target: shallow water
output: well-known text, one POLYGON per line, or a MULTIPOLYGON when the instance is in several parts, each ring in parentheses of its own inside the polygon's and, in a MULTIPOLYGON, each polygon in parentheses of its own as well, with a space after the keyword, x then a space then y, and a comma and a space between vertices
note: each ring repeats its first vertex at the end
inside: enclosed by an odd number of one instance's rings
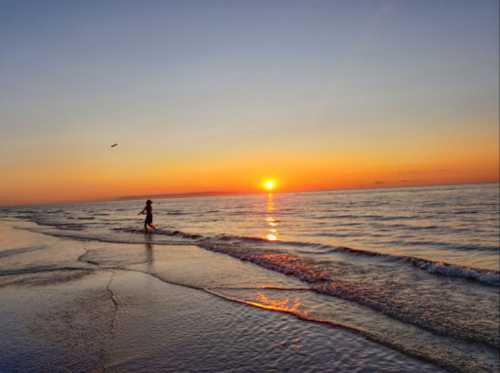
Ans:
POLYGON ((64 271, 35 276, 40 280, 43 276, 44 283, 0 287, 0 317, 4 323, 0 340, 0 371, 5 372, 217 372, 225 371, 241 372, 279 371, 298 372, 334 371, 343 372, 383 371, 388 372, 435 372, 435 367, 376 344, 347 331, 302 322, 289 315, 261 311, 255 308, 224 301, 205 292, 169 284, 142 273, 116 269, 111 271, 97 271, 76 280, 64 280, 64 271))
POLYGON ((6 233, 0 244, 0 276, 79 265, 100 268, 136 270, 153 275, 160 280, 200 289, 221 298, 271 311, 286 312, 304 321, 344 328, 380 344, 453 370, 470 371, 493 371, 499 368, 500 331, 499 288, 499 184, 478 185, 363 191, 349 191, 157 200, 154 204, 155 222, 159 228, 155 234, 146 235, 141 232, 142 220, 136 213, 141 210, 143 201, 121 201, 87 204, 10 208, 0 212, 5 219, 23 219, 30 223, 18 224, 18 228, 46 235, 45 241, 36 238, 14 241, 15 234, 6 233), (70 250, 80 252, 68 260, 70 250))

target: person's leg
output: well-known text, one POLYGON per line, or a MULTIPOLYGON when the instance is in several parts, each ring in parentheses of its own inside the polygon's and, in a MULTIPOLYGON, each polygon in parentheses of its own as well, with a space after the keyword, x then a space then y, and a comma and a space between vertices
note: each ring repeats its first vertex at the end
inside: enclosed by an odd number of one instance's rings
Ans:
POLYGON ((147 228, 150 227, 151 229, 155 229, 155 228, 152 224, 152 216, 147 216, 145 222, 145 228, 146 232, 147 232, 151 231, 147 228))
POLYGON ((153 217, 152 215, 148 217, 148 227, 149 227, 154 230, 157 228, 153 225, 153 217))

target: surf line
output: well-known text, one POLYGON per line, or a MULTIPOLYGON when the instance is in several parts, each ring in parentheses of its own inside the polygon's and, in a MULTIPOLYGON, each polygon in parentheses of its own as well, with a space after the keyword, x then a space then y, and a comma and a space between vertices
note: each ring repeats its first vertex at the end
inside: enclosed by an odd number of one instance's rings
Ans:
MULTIPOLYGON (((155 278, 159 281, 174 286, 179 286, 203 292, 207 294, 228 302, 241 304, 245 306, 267 311, 276 312, 288 315, 304 322, 310 322, 332 328, 340 328, 357 335, 370 341, 387 347, 400 352, 406 355, 432 364, 451 371, 459 371, 464 370, 463 366, 453 364, 447 361, 440 361, 432 357, 413 349, 408 349, 389 340, 378 339, 375 335, 366 331, 357 329, 356 327, 341 323, 312 317, 303 312, 295 312, 291 310, 277 308, 256 302, 242 300, 218 293, 216 288, 205 288, 187 284, 173 282, 165 279, 156 273, 132 269, 118 266, 108 267, 102 267, 98 264, 94 264, 99 268, 94 269, 86 268, 71 268, 85 271, 85 270, 93 272, 108 271, 113 272, 107 285, 106 290, 111 293, 111 300, 115 308, 113 317, 116 317, 116 313, 119 307, 119 303, 115 294, 110 287, 111 283, 114 279, 114 271, 135 272, 150 276, 155 278)), ((67 269, 63 267, 51 269, 54 271, 67 269)), ((265 288, 255 288, 255 290, 265 290, 265 288)), ((301 287, 298 291, 304 291, 301 287)), ((314 292, 314 288, 309 290, 314 292)), ((221 287, 218 289, 225 289, 221 287)), ((292 291, 294 290, 282 289, 292 291)))
MULTIPOLYGON (((340 292, 333 293, 324 288, 325 281, 313 282, 307 280, 309 279, 299 278, 303 282, 313 284, 308 291, 311 291, 323 295, 340 298, 369 308, 376 312, 381 313, 396 321, 413 325, 413 326, 431 333, 439 335, 442 337, 449 337, 451 332, 447 329, 443 330, 433 328, 411 319, 400 315, 383 308, 376 304, 358 299, 340 292)), ((478 343, 483 344, 489 347, 497 348, 497 345, 487 340, 468 337, 461 334, 452 333, 451 336, 473 343, 478 343)), ((208 291, 213 291, 217 289, 208 289, 180 283, 169 282, 162 278, 157 274, 149 272, 140 271, 136 271, 154 276, 160 280, 176 285, 183 286, 197 290, 208 291)), ((273 266, 269 267, 261 263, 251 262, 260 266, 267 270, 269 270, 280 273, 288 274, 281 269, 273 266)), ((222 252, 222 253, 238 259, 245 261, 245 258, 242 258, 229 252, 222 252)), ((196 245, 204 250, 219 252, 206 247, 196 245)), ((118 267, 117 269, 125 269, 122 267, 118 267)))
MULTIPOLYGON (((461 370, 457 366, 450 364, 445 361, 441 361, 429 356, 422 354, 415 350, 407 349, 402 346, 387 340, 381 340, 367 332, 346 324, 310 317, 304 313, 295 312, 285 309, 279 309, 256 302, 246 301, 224 295, 217 292, 209 288, 198 287, 188 284, 178 283, 164 279, 156 273, 119 267, 107 268, 127 272, 135 272, 150 276, 168 285, 179 286, 194 290, 203 292, 227 302, 234 303, 262 310, 284 314, 291 316, 301 321, 309 322, 331 328, 340 328, 357 335, 370 341, 387 347, 406 355, 451 371, 461 370)), ((259 291, 259 288, 254 289, 259 291)))

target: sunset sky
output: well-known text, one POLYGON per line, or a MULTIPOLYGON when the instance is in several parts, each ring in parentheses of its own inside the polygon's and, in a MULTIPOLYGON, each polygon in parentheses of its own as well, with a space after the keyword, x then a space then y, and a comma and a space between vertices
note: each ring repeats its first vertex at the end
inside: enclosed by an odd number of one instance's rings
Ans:
POLYGON ((260 189, 264 179, 274 178, 278 190, 290 191, 498 181, 499 155, 499 70, 499 0, 459 1, 349 1, 8 1, 0 0, 0 205, 23 203, 110 198, 128 195, 208 191, 249 192, 260 189))

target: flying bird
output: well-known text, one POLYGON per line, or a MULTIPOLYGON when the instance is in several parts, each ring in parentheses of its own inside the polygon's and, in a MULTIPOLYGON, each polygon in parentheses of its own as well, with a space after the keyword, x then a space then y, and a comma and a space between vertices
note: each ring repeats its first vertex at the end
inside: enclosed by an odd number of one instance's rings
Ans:
POLYGON ((113 144, 109 147, 113 148, 119 145, 116 143, 113 144))

